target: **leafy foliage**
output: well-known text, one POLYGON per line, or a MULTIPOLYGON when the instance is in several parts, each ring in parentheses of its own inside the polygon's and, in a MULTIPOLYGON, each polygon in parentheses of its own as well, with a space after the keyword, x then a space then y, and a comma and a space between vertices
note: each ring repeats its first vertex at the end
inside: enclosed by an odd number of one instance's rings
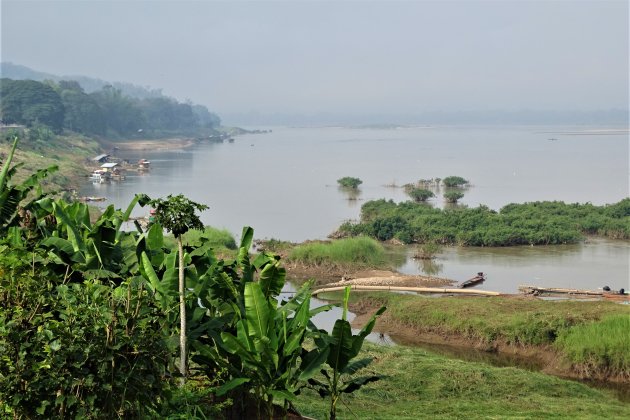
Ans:
POLYGON ((450 188, 453 187, 461 187, 466 185, 470 182, 469 181, 460 176, 446 176, 442 181, 442 182, 445 186, 450 188))
POLYGON ((416 202, 424 202, 436 195, 431 191, 423 188, 412 187, 406 189, 406 193, 416 202))
POLYGON ((464 193, 460 191, 453 190, 444 192, 443 196, 447 202, 451 203, 455 203, 459 200, 464 197, 464 193))
POLYGON ((4 123, 22 124, 31 126, 37 123, 43 124, 52 128, 56 131, 60 131, 63 127, 64 115, 64 107, 61 99, 58 93, 49 85, 31 80, 13 80, 4 78, 0 80, 0 96, 2 100, 0 104, 0 118, 4 123))
POLYGON ((361 179, 353 177, 344 177, 339 179, 338 178, 337 182, 341 187, 346 188, 353 189, 357 189, 359 185, 363 182, 361 179))
MULTIPOLYGON (((330 369, 321 369, 321 373, 326 382, 312 378, 308 379, 310 386, 317 390, 322 398, 330 396, 330 404, 329 419, 334 420, 336 416, 336 406, 343 393, 350 394, 368 383, 378 381, 382 376, 374 375, 359 377, 350 377, 371 363, 373 359, 369 358, 353 361, 358 355, 365 339, 373 329, 377 318, 385 311, 385 307, 380 308, 365 325, 357 335, 352 334, 350 322, 346 318, 348 303, 351 288, 346 286, 343 303, 344 307, 342 319, 336 321, 329 339, 328 348, 328 356, 326 362, 330 369)), ((318 343, 321 348, 326 344, 318 343)))
POLYGON ((143 202, 155 208, 155 217, 166 230, 173 233, 176 238, 182 235, 191 229, 203 230, 204 226, 196 214, 196 211, 202 211, 208 209, 208 206, 193 202, 180 194, 176 196, 169 195, 164 199, 156 199, 152 200, 146 197, 143 202))
POLYGON ((2 99, 0 106, 0 118, 6 123, 24 124, 29 127, 41 125, 51 128, 56 132, 60 132, 63 128, 87 135, 106 135, 113 137, 135 134, 149 130, 155 133, 183 132, 192 133, 202 129, 212 130, 220 125, 219 117, 209 112, 205 106, 181 103, 158 92, 139 92, 139 99, 126 94, 119 88, 103 82, 100 89, 87 93, 77 81, 60 80, 56 83, 49 80, 42 82, 31 80, 14 80, 3 78, 0 82, 0 95, 2 99))
POLYGON ((617 239, 630 239, 630 199, 626 198, 615 204, 600 206, 590 204, 566 203, 555 201, 505 205, 498 213, 485 206, 474 208, 459 207, 441 210, 410 202, 396 203, 390 200, 378 200, 367 202, 362 206, 360 223, 344 223, 339 229, 340 233, 348 235, 368 235, 380 240, 387 240, 395 237, 406 243, 419 243, 432 242, 442 244, 456 244, 466 246, 488 246, 539 245, 573 243, 579 241, 583 234, 595 234, 617 239))

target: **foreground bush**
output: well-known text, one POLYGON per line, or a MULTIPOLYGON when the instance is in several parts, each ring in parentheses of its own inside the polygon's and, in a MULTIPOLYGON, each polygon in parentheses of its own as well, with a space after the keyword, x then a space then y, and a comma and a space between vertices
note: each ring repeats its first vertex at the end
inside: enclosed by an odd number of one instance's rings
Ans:
POLYGON ((156 308, 151 305, 151 298, 141 284, 131 281, 115 286, 100 284, 96 281, 64 284, 60 278, 58 283, 51 282, 51 274, 38 264, 30 266, 27 258, 34 254, 9 254, 5 246, 0 246, 1 262, 0 299, 3 303, 0 310, 0 400, 12 408, 17 416, 53 418, 100 417, 106 418, 147 416, 163 402, 167 383, 163 377, 170 357, 159 324, 155 322, 156 308))

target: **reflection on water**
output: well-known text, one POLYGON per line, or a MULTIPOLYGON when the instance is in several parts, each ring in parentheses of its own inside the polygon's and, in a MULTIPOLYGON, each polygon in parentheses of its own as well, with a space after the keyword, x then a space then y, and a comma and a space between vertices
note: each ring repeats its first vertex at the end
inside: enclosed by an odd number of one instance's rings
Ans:
POLYGON ((591 238, 584 243, 572 245, 506 247, 502 248, 470 248, 452 247, 444 248, 430 264, 425 265, 423 260, 416 260, 412 258, 414 252, 413 248, 399 248, 398 252, 407 256, 405 262, 397 266, 397 270, 407 274, 437 275, 460 282, 472 277, 478 272, 485 272, 486 282, 476 287, 481 290, 489 290, 507 293, 517 293, 519 285, 597 290, 607 286, 614 290, 630 288, 630 242, 610 240, 599 238, 591 238))
MULTIPOLYGON (((331 334, 336 320, 341 319, 343 314, 343 308, 340 306, 334 306, 331 310, 317 314, 312 319, 313 323, 320 329, 324 329, 331 334)), ((366 337, 367 341, 383 345, 394 345, 393 340, 386 334, 373 332, 366 337)), ((291 283, 287 282, 284 287, 279 297, 279 300, 287 300, 293 297, 297 287, 291 283)), ((334 304, 337 302, 328 302, 312 297, 311 300, 311 308, 314 309, 329 304, 334 304)), ((348 310, 346 318, 351 324, 356 315, 348 310)), ((361 329, 352 329, 353 334, 357 334, 361 329)))

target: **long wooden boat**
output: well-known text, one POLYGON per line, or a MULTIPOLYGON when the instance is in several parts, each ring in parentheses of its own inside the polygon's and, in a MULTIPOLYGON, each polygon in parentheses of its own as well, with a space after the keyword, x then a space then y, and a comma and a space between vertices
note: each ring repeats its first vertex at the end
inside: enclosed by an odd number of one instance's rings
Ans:
POLYGON ((472 287, 482 283, 485 281, 485 277, 483 272, 478 272, 476 276, 473 277, 458 284, 457 287, 461 289, 462 288, 472 287))

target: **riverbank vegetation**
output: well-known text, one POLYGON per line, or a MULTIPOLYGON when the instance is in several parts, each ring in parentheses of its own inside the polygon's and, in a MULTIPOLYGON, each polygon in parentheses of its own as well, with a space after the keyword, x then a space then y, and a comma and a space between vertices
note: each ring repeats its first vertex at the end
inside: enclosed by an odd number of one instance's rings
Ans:
MULTIPOLYGON (((384 379, 348 397, 348 405, 339 405, 339 418, 352 419, 401 419, 436 418, 440 419, 465 418, 624 418, 630 416, 630 405, 614 399, 610 392, 596 390, 579 383, 560 379, 552 376, 509 367, 497 368, 481 363, 473 363, 444 357, 416 348, 400 346, 389 347, 372 344, 365 346, 365 355, 375 359, 368 370, 384 375, 384 379)), ((296 405, 302 414, 319 419, 326 418, 328 406, 314 391, 305 390, 296 405)))
POLYGON ((416 296, 393 294, 378 294, 371 297, 358 297, 354 306, 355 310, 364 311, 368 308, 384 305, 388 307, 384 322, 396 326, 411 329, 415 334, 428 333, 451 337, 458 337, 483 348, 492 350, 501 345, 520 347, 527 346, 547 346, 561 354, 565 371, 575 376, 609 378, 624 381, 630 380, 630 335, 626 333, 630 320, 630 308, 612 302, 576 301, 546 301, 518 298, 485 298, 471 297, 467 298, 443 297, 439 299, 416 296))
POLYGON ((365 235, 384 241, 395 239, 407 244, 433 242, 446 245, 480 246, 544 245, 574 243, 583 239, 585 235, 599 235, 614 239, 630 239, 630 198, 625 198, 617 203, 608 205, 598 206, 588 203, 583 204, 554 201, 535 202, 519 204, 509 204, 497 211, 484 206, 474 208, 462 207, 439 209, 420 203, 406 202, 396 203, 382 199, 367 202, 362 206, 360 221, 343 223, 334 236, 348 236, 365 235))
POLYGON ((290 262, 313 266, 341 267, 364 268, 375 268, 382 267, 387 264, 387 259, 386 252, 383 246, 373 239, 365 237, 357 237, 325 242, 310 242, 293 247, 288 254, 287 261, 290 262))

